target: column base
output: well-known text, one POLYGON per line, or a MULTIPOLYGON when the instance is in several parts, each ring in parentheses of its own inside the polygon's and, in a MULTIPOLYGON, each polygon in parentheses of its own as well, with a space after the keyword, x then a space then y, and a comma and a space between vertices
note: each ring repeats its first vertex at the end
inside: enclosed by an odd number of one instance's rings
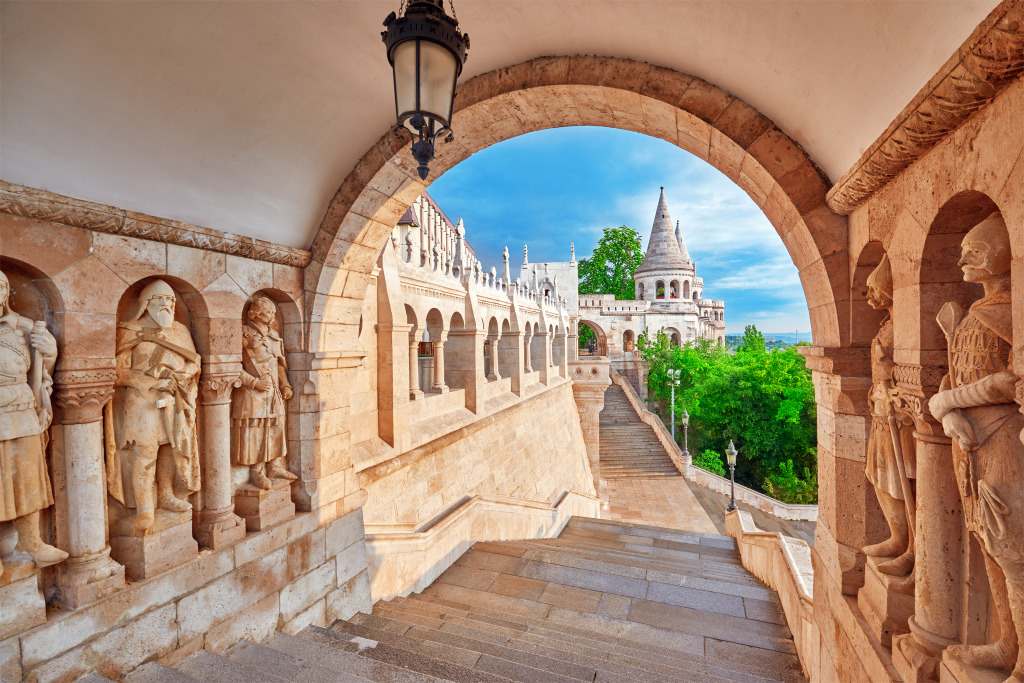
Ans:
POLYGON ((410 401, 420 400, 424 397, 424 392, 419 390, 410 391, 410 401))
POLYGON ((939 679, 940 683, 1004 683, 1010 675, 1005 671, 996 669, 967 665, 952 657, 943 656, 940 666, 940 674, 939 679))
POLYGON ((33 628, 47 621, 45 601, 40 590, 35 572, 34 562, 28 562, 32 570, 27 570, 22 562, 12 559, 13 571, 8 575, 8 561, 4 560, 5 572, 0 578, 0 603, 3 607, 0 611, 0 641, 33 628))
POLYGON ((865 584, 858 593, 858 606, 873 634, 883 646, 890 647, 894 636, 909 632, 908 620, 914 615, 914 585, 913 574, 906 577, 894 577, 879 572, 877 568, 878 559, 884 561, 891 558, 868 558, 865 576, 865 584))
POLYGON ((125 567, 114 561, 110 556, 111 549, 108 545, 100 552, 78 557, 70 557, 57 566, 57 584, 60 590, 61 602, 68 607, 74 609, 93 602, 113 593, 125 586, 125 567))
POLYGON ((442 394, 449 393, 450 389, 447 385, 441 385, 439 386, 434 386, 430 389, 432 393, 437 393, 442 394))
POLYGON ((233 512, 233 507, 220 510, 204 510, 198 515, 194 528, 194 535, 200 546, 204 548, 215 549, 220 548, 244 538, 246 531, 246 522, 233 512))
POLYGON ((127 579, 136 581, 149 578, 163 571, 190 561, 198 556, 198 544, 192 535, 192 511, 174 512, 162 510, 157 510, 152 534, 145 536, 135 536, 133 530, 134 514, 126 516, 115 524, 110 538, 111 556, 123 565, 127 579))
POLYGON ((894 667, 906 683, 916 683, 939 681, 939 665, 942 653, 946 646, 957 642, 928 632, 917 624, 915 617, 911 617, 908 622, 910 633, 899 635, 893 638, 893 646, 892 650, 894 667))
POLYGON ((235 513, 244 519, 246 530, 257 531, 294 517, 296 508, 291 499, 290 481, 282 479, 273 479, 273 487, 269 490, 261 489, 250 484, 240 487, 233 498, 235 513))

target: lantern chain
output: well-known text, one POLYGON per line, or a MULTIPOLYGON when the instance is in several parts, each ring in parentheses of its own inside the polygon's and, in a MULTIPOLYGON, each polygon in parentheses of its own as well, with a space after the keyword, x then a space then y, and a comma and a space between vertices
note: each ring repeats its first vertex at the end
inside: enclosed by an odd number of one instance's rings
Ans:
POLYGON ((456 13, 454 4, 454 0, 449 0, 449 4, 451 8, 453 20, 455 21, 456 26, 459 24, 456 13))

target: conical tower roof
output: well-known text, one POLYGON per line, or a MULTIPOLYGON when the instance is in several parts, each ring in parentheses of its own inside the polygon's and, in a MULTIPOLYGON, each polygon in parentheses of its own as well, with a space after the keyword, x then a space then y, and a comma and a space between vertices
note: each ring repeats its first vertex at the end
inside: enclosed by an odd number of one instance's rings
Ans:
POLYGON ((688 253, 688 250, 683 239, 680 227, 680 222, 676 220, 675 237, 682 256, 687 262, 692 262, 688 253))
POLYGON ((637 270, 635 276, 654 271, 677 270, 684 270, 690 267, 689 258, 680 251, 681 240, 677 240, 673 228, 664 193, 664 188, 662 187, 657 209, 647 250, 643 261, 637 270))

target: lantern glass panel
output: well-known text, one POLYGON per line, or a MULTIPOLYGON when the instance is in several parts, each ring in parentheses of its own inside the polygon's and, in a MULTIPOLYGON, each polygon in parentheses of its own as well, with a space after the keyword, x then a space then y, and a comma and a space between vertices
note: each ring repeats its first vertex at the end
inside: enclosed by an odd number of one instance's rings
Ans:
POLYGON ((416 80, 416 47, 418 41, 410 40, 395 46, 392 54, 394 65, 394 81, 396 97, 396 116, 400 119, 404 115, 417 109, 416 92, 417 85, 416 80))
POLYGON ((426 41, 420 41, 420 65, 421 93, 420 109, 442 119, 445 124, 450 123, 457 69, 457 59, 449 50, 438 44, 426 41))

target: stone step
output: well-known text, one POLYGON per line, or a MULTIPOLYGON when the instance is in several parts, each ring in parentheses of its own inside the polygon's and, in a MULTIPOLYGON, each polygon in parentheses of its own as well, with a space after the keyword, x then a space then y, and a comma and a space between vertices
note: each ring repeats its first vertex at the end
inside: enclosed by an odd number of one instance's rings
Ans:
POLYGON ((177 670, 154 661, 149 662, 134 670, 123 679, 124 683, 196 683, 197 679, 177 670))
POLYGON ((412 671, 389 663, 378 661, 344 649, 333 647, 305 638, 278 633, 264 641, 264 645, 273 649, 313 663, 336 672, 358 676, 371 681, 386 683, 417 683, 443 680, 434 676, 412 671))
POLYGON ((228 657, 216 654, 206 650, 199 650, 176 665, 177 670, 203 683, 277 683, 288 680, 260 669, 252 667, 228 657))
MULTIPOLYGON (((534 628, 512 623, 501 625, 485 621, 475 621, 469 618, 453 616, 442 607, 438 607, 433 611, 444 616, 441 630, 450 625, 468 625, 484 633, 498 635, 506 640, 503 648, 509 653, 514 652, 528 663, 540 658, 567 662, 595 672, 594 680, 603 680, 610 675, 624 680, 645 681, 684 681, 695 680, 689 677, 677 675, 680 670, 697 669, 700 662, 699 657, 688 660, 673 660, 663 663, 652 662, 632 656, 637 653, 611 644, 592 641, 590 647, 547 635, 539 635, 534 628)), ((392 606, 387 615, 381 615, 381 621, 401 622, 403 617, 407 618, 414 612, 404 612, 399 606, 392 606)), ((363 624, 359 627, 368 638, 374 633, 389 634, 363 624)), ((554 631, 544 630, 545 634, 554 634, 554 631)))
POLYGON ((657 648, 645 643, 625 643, 621 639, 580 629, 550 629, 539 623, 518 619, 512 615, 484 610, 459 609, 455 603, 438 598, 425 599, 417 593, 392 602, 387 607, 399 620, 414 618, 407 615, 416 615, 440 619, 510 636, 510 647, 517 641, 539 644, 558 651, 585 654, 596 659, 614 659, 625 665, 652 672, 670 674, 677 669, 691 667, 700 657, 657 648))
POLYGON ((300 636, 327 646, 346 649, 353 644, 358 644, 360 655, 444 680, 459 683, 507 683, 510 679, 473 668, 479 662, 480 654, 439 645, 428 641, 404 638, 400 635, 392 632, 366 629, 346 621, 337 621, 328 629, 311 626, 301 632, 300 636))
POLYGON ((424 624, 405 621, 376 613, 372 615, 359 614, 350 621, 353 626, 364 626, 394 633, 399 627, 408 626, 400 635, 404 638, 425 640, 448 648, 466 650, 481 655, 474 667, 498 674, 512 680, 528 683, 541 680, 568 683, 575 681, 593 681, 597 670, 561 659, 531 654, 517 649, 504 647, 510 639, 506 636, 473 627, 420 618, 413 615, 407 615, 421 622, 431 623, 435 628, 424 624))
POLYGON ((243 641, 230 649, 227 654, 230 658, 288 681, 302 682, 307 681, 336 681, 340 683, 365 683, 368 679, 334 670, 275 649, 247 641, 243 641))

